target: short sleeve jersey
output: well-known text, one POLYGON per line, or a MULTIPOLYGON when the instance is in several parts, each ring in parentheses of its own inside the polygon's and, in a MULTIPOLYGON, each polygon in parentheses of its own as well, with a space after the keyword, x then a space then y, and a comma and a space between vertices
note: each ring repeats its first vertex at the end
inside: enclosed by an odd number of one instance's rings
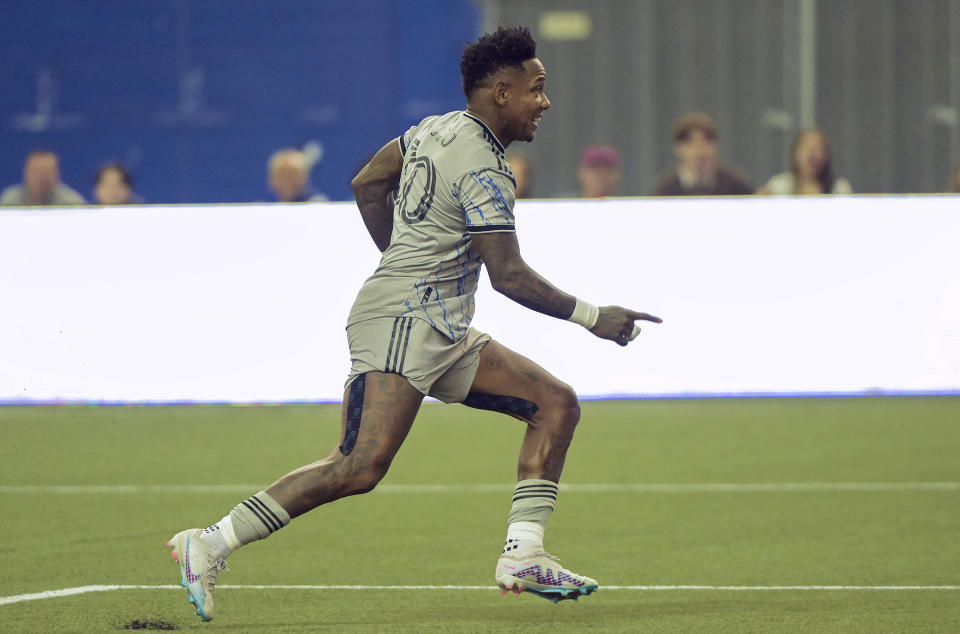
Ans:
POLYGON ((459 341, 465 336, 474 314, 476 291, 482 263, 477 253, 471 247, 471 236, 483 232, 515 232, 514 213, 515 181, 502 145, 483 122, 468 112, 458 111, 443 115, 428 117, 397 139, 403 156, 403 167, 394 212, 391 240, 377 269, 361 288, 350 313, 347 326, 371 318, 408 316, 423 319, 452 341, 459 341))

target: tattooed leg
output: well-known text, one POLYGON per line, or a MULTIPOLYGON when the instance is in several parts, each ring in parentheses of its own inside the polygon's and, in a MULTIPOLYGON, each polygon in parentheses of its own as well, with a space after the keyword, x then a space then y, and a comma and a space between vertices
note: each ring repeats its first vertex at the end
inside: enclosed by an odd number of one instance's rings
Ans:
POLYGON ((351 389, 345 391, 342 412, 341 444, 326 458, 295 470, 278 480, 267 489, 267 493, 293 518, 321 505, 343 497, 371 491, 385 474, 409 431, 423 398, 422 394, 415 389, 401 375, 369 372, 364 377, 363 401, 359 427, 349 453, 345 456, 341 448, 345 446, 349 411, 354 404, 350 403, 351 389))
MULTIPOLYGON (((533 403, 534 407, 524 409, 508 398, 503 399, 504 406, 496 409, 526 422, 527 428, 521 448, 518 464, 518 480, 537 479, 558 482, 563 468, 565 457, 580 415, 580 410, 575 392, 538 365, 492 340, 481 350, 479 367, 471 389, 471 394, 495 395, 533 403)), ((479 398, 467 399, 475 404, 479 398)))
POLYGON ((371 491, 384 475, 411 427, 423 397, 400 375, 370 372, 356 380, 345 393, 343 406, 341 443, 327 458, 300 468, 286 475, 266 490, 256 493, 238 504, 218 522, 204 529, 194 528, 179 532, 168 541, 173 557, 180 563, 183 582, 189 588, 191 600, 197 607, 197 613, 207 620, 213 616, 213 584, 223 561, 236 549, 269 536, 284 527, 294 518, 318 506, 343 497, 371 491), (194 569, 202 571, 201 576, 191 576, 194 569), (360 404, 350 402, 351 398, 364 401, 360 404))

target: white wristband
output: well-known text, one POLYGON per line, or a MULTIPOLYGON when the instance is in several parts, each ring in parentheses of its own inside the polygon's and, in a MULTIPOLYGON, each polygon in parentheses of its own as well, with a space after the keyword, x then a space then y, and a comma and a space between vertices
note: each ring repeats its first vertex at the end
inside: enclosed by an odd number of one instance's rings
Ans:
POLYGON ((589 330, 593 328, 596 324, 599 316, 599 308, 577 298, 573 313, 568 320, 578 324, 589 330))

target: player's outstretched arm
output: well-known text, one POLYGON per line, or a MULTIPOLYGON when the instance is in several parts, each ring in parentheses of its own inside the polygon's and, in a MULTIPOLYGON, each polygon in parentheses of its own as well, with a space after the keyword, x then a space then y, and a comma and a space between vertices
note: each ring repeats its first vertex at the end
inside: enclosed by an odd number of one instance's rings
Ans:
POLYGON ((389 245, 392 231, 393 209, 389 199, 390 193, 398 189, 402 167, 403 157, 396 139, 386 144, 361 170, 351 183, 360 212, 366 227, 378 249, 383 253, 389 245))
POLYGON ((575 321, 588 328, 596 336, 613 341, 624 347, 640 331, 634 322, 642 320, 657 323, 662 321, 659 317, 614 306, 595 308, 558 289, 528 266, 521 256, 516 234, 512 232, 491 232, 472 234, 471 239, 487 269, 488 274, 494 289, 525 307, 556 318, 575 321))

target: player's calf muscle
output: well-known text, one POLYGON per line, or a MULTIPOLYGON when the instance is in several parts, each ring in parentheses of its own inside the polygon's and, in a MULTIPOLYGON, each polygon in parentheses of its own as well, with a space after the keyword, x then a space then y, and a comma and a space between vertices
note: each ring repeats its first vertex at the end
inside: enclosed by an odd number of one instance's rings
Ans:
POLYGON ((518 480, 535 479, 541 479, 558 482, 562 473, 566 455, 572 438, 572 433, 551 433, 530 428, 525 436, 518 460, 518 480))
POLYGON ((520 479, 535 478, 558 481, 564 465, 566 453, 580 418, 580 408, 576 393, 570 386, 551 377, 546 377, 539 398, 543 404, 526 432, 518 463, 518 475, 520 479))
POLYGON ((518 464, 518 475, 521 479, 534 478, 558 481, 562 471, 566 454, 580 417, 580 409, 574 397, 573 403, 560 401, 554 408, 546 408, 538 413, 537 420, 529 425, 522 444, 518 464))

